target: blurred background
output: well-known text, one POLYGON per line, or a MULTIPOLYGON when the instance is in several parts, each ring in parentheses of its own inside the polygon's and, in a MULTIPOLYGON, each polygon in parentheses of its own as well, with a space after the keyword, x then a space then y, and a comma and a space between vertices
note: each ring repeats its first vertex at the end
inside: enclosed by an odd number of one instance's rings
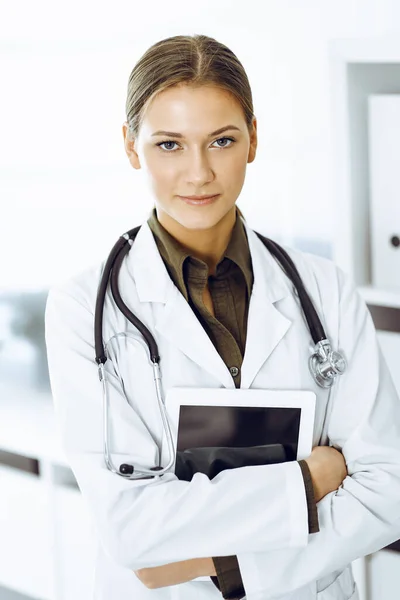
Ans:
MULTIPOLYGON (((104 259, 120 234, 146 220, 152 205, 140 172, 132 169, 125 154, 122 133, 128 77, 136 61, 151 44, 170 35, 204 33, 228 45, 244 64, 252 87, 255 113, 258 121, 258 148, 256 161, 248 166, 247 177, 238 204, 250 226, 282 243, 331 258, 354 277, 372 313, 393 378, 400 391, 400 217, 398 161, 400 145, 400 3, 396 0, 247 0, 204 0, 200 3, 175 0, 146 3, 122 0, 116 3, 72 0, 68 2, 0 0, 0 563, 0 600, 32 598, 43 600, 89 599, 95 549, 92 521, 64 457, 54 419, 44 343, 44 308, 49 287, 104 259)), ((392 600, 400 594, 400 543, 352 563, 362 600, 392 600)))

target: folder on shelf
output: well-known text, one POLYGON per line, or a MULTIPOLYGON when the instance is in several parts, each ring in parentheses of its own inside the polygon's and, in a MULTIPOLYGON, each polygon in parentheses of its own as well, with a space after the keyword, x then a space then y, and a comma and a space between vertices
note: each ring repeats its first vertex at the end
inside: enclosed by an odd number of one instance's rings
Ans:
POLYGON ((400 290, 400 171, 399 166, 400 144, 400 95, 395 93, 390 95, 370 95, 368 105, 369 159, 370 183, 370 215, 372 284, 378 288, 390 290, 400 290))

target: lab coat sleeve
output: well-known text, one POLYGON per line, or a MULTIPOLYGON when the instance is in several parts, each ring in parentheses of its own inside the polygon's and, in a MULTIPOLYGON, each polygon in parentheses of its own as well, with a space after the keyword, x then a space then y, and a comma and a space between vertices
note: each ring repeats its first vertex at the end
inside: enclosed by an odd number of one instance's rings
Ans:
POLYGON ((330 445, 342 451, 346 461, 348 474, 339 489, 328 494, 317 504, 320 532, 310 537, 306 547, 252 553, 238 552, 238 560, 247 600, 273 599, 292 592, 337 570, 341 571, 354 559, 374 552, 400 538, 400 401, 383 357, 369 311, 350 279, 337 269, 340 293, 340 307, 338 326, 339 348, 343 350, 348 361, 348 370, 332 388, 330 401, 332 406, 327 432, 330 445))
MULTIPOLYGON (((64 285, 50 289, 45 312, 45 332, 50 380, 57 420, 65 453, 86 502, 91 512, 99 539, 106 553, 118 564, 134 570, 193 558, 229 555, 238 551, 253 552, 268 549, 306 546, 308 537, 308 514, 303 477, 297 461, 270 465, 252 466, 223 471, 211 480, 203 473, 196 473, 190 482, 179 480, 172 471, 153 479, 127 480, 106 469, 103 454, 102 390, 95 358, 93 325, 94 315, 88 300, 64 285)), ((128 462, 147 468, 158 464, 158 448, 149 428, 124 395, 123 386, 110 358, 105 364, 108 380, 110 415, 110 441, 114 463, 128 462)), ((152 369, 148 362, 131 367, 152 369)))

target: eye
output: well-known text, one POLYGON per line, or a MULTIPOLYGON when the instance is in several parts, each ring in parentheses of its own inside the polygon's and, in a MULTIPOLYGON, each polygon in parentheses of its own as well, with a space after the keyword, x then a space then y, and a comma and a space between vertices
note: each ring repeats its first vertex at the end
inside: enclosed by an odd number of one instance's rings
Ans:
POLYGON ((230 143, 232 144, 222 146, 218 146, 218 147, 223 148, 231 146, 235 141, 233 138, 227 137, 223 137, 218 139, 213 143, 218 142, 220 142, 222 140, 227 140, 233 143, 230 143))
MULTIPOLYGON (((171 147, 165 148, 163 146, 168 144, 173 145, 178 143, 171 140, 165 140, 161 142, 156 144, 156 146, 160 147, 164 152, 166 152, 170 153, 176 151, 176 149, 171 147)), ((221 146, 222 145, 218 145, 219 148, 222 149, 230 146, 235 142, 234 138, 227 137, 223 137, 216 140, 212 143, 220 142, 222 140, 227 140, 231 142, 230 144, 221 146)))
MULTIPOLYGON (((157 147, 161 147, 165 144, 175 144, 177 143, 171 140, 167 140, 162 142, 161 142, 155 145, 159 146, 157 147)), ((172 150, 171 148, 165 149, 166 148, 161 148, 165 151, 169 151, 168 152, 172 150)))

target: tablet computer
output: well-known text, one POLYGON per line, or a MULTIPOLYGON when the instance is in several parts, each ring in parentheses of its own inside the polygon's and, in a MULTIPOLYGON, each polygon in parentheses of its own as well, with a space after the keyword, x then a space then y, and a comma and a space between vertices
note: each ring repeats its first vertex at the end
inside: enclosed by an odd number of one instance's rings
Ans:
MULTIPOLYGON (((312 450, 316 395, 313 391, 213 388, 200 388, 174 387, 167 391, 165 403, 175 449, 174 464, 171 471, 175 472, 177 453, 184 454, 187 449, 202 448, 213 451, 216 447, 233 448, 247 448, 270 445, 274 453, 280 444, 284 444, 286 457, 291 454, 290 460, 298 460, 309 457, 312 450)), ((168 461, 168 448, 164 430, 162 441, 161 464, 165 466, 168 461)), ((192 581, 210 581, 209 576, 201 576, 192 581)))
MULTIPOLYGON (((272 444, 283 444, 292 449, 293 459, 298 460, 306 458, 311 454, 314 424, 316 395, 313 391, 295 390, 277 390, 225 388, 201 388, 175 387, 168 390, 164 399, 174 443, 175 452, 182 452, 190 448, 217 447, 251 447, 272 444)), ((162 464, 166 464, 168 457, 166 440, 164 431, 162 443, 162 464)))

